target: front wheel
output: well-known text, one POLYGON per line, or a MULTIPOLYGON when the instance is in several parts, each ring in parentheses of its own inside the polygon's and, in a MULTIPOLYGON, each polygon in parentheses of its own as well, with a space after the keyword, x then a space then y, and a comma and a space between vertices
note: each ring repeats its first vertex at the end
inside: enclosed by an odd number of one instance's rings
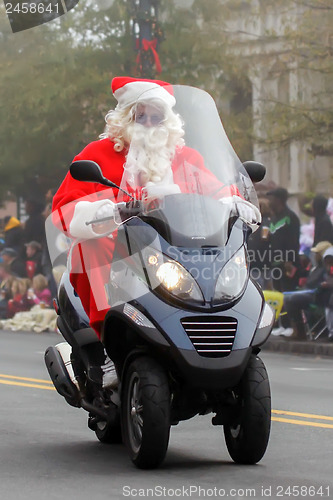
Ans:
POLYGON ((242 378, 236 392, 236 396, 238 401, 238 415, 234 422, 224 425, 224 432, 226 443, 230 456, 236 463, 247 464, 254 464, 260 461, 266 450, 268 443, 270 431, 271 415, 271 404, 270 389, 268 377, 264 364, 259 357, 252 355, 242 378))
POLYGON ((170 428, 170 394, 167 376, 165 372, 156 361, 146 355, 134 360, 129 366, 125 374, 122 391, 122 398, 121 415, 123 434, 123 438, 133 462, 138 468, 146 469, 155 468, 160 465, 164 458, 168 447, 170 428))

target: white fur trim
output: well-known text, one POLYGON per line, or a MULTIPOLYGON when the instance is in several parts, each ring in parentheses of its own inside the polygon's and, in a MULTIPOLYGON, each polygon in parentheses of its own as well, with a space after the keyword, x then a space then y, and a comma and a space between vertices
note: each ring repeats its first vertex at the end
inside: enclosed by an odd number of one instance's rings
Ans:
POLYGON ((163 198, 164 196, 182 193, 178 184, 168 184, 164 185, 163 183, 156 183, 148 182, 143 191, 143 197, 145 201, 149 201, 158 198, 163 198))
POLYGON ((105 205, 109 205, 114 206, 114 203, 110 200, 99 200, 94 202, 84 201, 80 201, 76 203, 73 217, 69 227, 69 230, 72 237, 82 239, 89 239, 98 237, 105 236, 104 234, 98 234, 94 232, 91 224, 86 226, 86 222, 90 221, 95 218, 97 212, 101 207, 105 205))
POLYGON ((130 82, 126 84, 122 87, 118 89, 114 92, 114 96, 118 102, 117 108, 125 108, 134 104, 137 102, 147 100, 158 99, 165 103, 167 106, 172 107, 175 105, 176 101, 174 97, 162 86, 154 83, 139 81, 135 82, 130 82))

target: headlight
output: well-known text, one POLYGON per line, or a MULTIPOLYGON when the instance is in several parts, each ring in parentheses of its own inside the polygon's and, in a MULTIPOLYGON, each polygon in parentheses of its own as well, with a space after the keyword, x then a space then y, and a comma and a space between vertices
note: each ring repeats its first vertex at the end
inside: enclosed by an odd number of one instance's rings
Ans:
POLYGON ((242 247, 223 268, 218 277, 216 284, 214 298, 214 302, 224 301, 233 299, 239 296, 244 288, 248 277, 248 270, 245 252, 244 248, 242 247))
POLYGON ((143 256, 145 267, 147 272, 151 287, 154 288, 161 286, 171 294, 180 299, 193 301, 203 303, 204 299, 200 289, 194 278, 192 276, 183 266, 176 261, 171 259, 157 250, 149 247, 146 247, 143 252, 143 256))
POLYGON ((173 263, 169 261, 169 262, 164 263, 158 268, 156 272, 156 276, 162 285, 166 287, 170 291, 177 289, 181 286, 184 281, 184 274, 182 268, 177 263, 173 263))

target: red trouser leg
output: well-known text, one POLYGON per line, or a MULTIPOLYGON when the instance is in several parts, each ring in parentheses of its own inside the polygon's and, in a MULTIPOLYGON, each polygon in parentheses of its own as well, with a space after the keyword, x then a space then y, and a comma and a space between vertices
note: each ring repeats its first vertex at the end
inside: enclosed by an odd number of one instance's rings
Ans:
POLYGON ((70 273, 70 279, 71 283, 75 290, 78 294, 82 303, 84 309, 88 316, 90 320, 90 325, 96 332, 100 339, 101 333, 101 329, 103 324, 104 318, 109 308, 106 300, 105 302, 106 308, 100 308, 101 301, 97 299, 97 304, 90 283, 91 278, 89 279, 87 273, 70 273))
POLYGON ((100 339, 101 331, 104 319, 109 307, 105 290, 105 284, 108 283, 114 246, 113 240, 106 238, 86 241, 77 245, 73 250, 72 257, 72 267, 70 277, 71 283, 81 300, 84 309, 90 320, 90 325, 96 332, 100 339))

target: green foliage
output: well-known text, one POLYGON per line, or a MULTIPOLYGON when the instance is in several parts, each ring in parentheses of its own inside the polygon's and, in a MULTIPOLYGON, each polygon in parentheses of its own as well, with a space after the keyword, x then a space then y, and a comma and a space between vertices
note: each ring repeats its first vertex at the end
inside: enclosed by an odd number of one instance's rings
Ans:
MULTIPOLYGON (((63 177, 74 155, 103 131, 105 114, 114 104, 110 89, 110 82, 113 76, 121 74, 135 75, 135 55, 129 21, 129 2, 125 0, 115 0, 110 8, 100 9, 96 3, 81 2, 78 7, 57 21, 13 35, 8 31, 5 18, 1 24, 0 89, 0 132, 1 136, 0 169, 1 179, 0 198, 9 190, 25 195, 36 176, 44 189, 50 186, 57 186, 63 177)), ((237 74, 237 86, 230 75, 236 70, 232 60, 226 56, 222 45, 215 43, 223 18, 223 11, 216 8, 215 1, 195 1, 191 10, 176 10, 172 2, 163 0, 161 4, 166 40, 161 46, 160 55, 164 72, 162 76, 170 81, 202 87, 211 92, 220 105, 230 99, 242 94, 240 87, 241 77, 237 74)), ((239 109, 226 124, 238 152, 247 160, 251 155, 251 109, 247 100, 245 113, 239 109)))
MULTIPOLYGON (((333 154, 332 141, 333 116, 332 103, 332 42, 333 8, 327 0, 195 0, 190 8, 179 8, 180 0, 159 0, 158 5, 165 38, 159 49, 163 72, 159 77, 171 82, 197 86, 209 91, 215 99, 232 143, 243 161, 252 158, 252 142, 260 140, 270 147, 284 146, 293 140, 310 141, 312 154, 333 154), (252 113, 252 86, 248 76, 255 74, 256 69, 270 65, 272 56, 261 49, 268 43, 279 44, 274 57, 278 60, 273 78, 286 78, 295 67, 305 84, 291 100, 266 97, 265 134, 259 136, 253 128, 252 113), (284 15, 279 31, 273 26, 251 36, 254 25, 258 30, 259 20, 273 13, 284 15), (243 23, 241 31, 234 22, 235 18, 243 23), (313 85, 313 80, 320 81, 320 85, 313 85)), ((112 76, 125 74, 135 76, 135 56, 129 17, 130 0, 114 0, 114 2, 95 2, 81 1, 76 8, 56 21, 13 35, 0 5, 0 146, 0 199, 8 189, 23 195, 30 180, 37 176, 44 188, 58 185, 74 155, 103 131, 105 114, 114 104, 110 89, 112 76)))
MULTIPOLYGON (((273 75, 275 79, 287 77, 292 82, 293 76, 297 76, 297 89, 290 95, 289 99, 265 98, 266 109, 265 120, 267 133, 265 137, 257 137, 258 141, 276 147, 284 146, 294 141, 302 141, 308 143, 308 151, 314 155, 333 156, 333 108, 332 104, 333 86, 333 39, 332 35, 333 15, 333 5, 325 0, 276 0, 273 7, 282 14, 282 30, 278 33, 273 33, 283 50, 277 57, 281 63, 278 70, 273 75)), ((267 42, 268 34, 262 37, 261 43, 267 42)))
POLYGON ((191 11, 175 10, 176 2, 165 0, 163 4, 168 13, 165 28, 167 38, 160 51, 165 69, 165 77, 173 81, 196 85, 210 91, 217 103, 228 133, 237 152, 243 160, 250 158, 253 141, 261 143, 269 149, 283 147, 294 141, 306 141, 309 145, 309 151, 314 155, 333 155, 333 111, 332 107, 333 79, 333 38, 332 34, 333 18, 333 6, 326 0, 246 0, 194 1, 191 11), (260 97, 264 111, 264 121, 263 130, 253 129, 250 77, 272 66, 275 60, 274 70, 267 78, 277 82, 281 79, 286 81, 285 95, 271 95, 262 93, 260 97), (288 95, 295 75, 298 80, 298 91, 292 95, 288 95))
POLYGON ((167 38, 161 47, 161 58, 164 71, 163 75, 166 80, 202 88, 210 93, 216 102, 228 135, 237 153, 243 161, 252 158, 253 137, 252 124, 252 104, 251 85, 246 74, 247 66, 243 61, 237 60, 230 50, 230 42, 227 27, 228 20, 232 14, 231 10, 216 0, 195 0, 190 11, 176 9, 175 2, 165 0, 161 3, 165 13, 164 30, 167 38))
POLYGON ((9 189, 24 196, 33 179, 37 177, 43 190, 51 186, 57 186, 63 177, 74 155, 103 131, 105 114, 114 104, 110 88, 110 81, 113 75, 123 73, 126 62, 129 58, 129 43, 123 43, 127 36, 121 1, 118 10, 100 12, 86 6, 63 17, 58 21, 16 34, 6 33, 6 25, 2 26, 0 70, 0 126, 1 148, 0 154, 1 198, 9 189))

